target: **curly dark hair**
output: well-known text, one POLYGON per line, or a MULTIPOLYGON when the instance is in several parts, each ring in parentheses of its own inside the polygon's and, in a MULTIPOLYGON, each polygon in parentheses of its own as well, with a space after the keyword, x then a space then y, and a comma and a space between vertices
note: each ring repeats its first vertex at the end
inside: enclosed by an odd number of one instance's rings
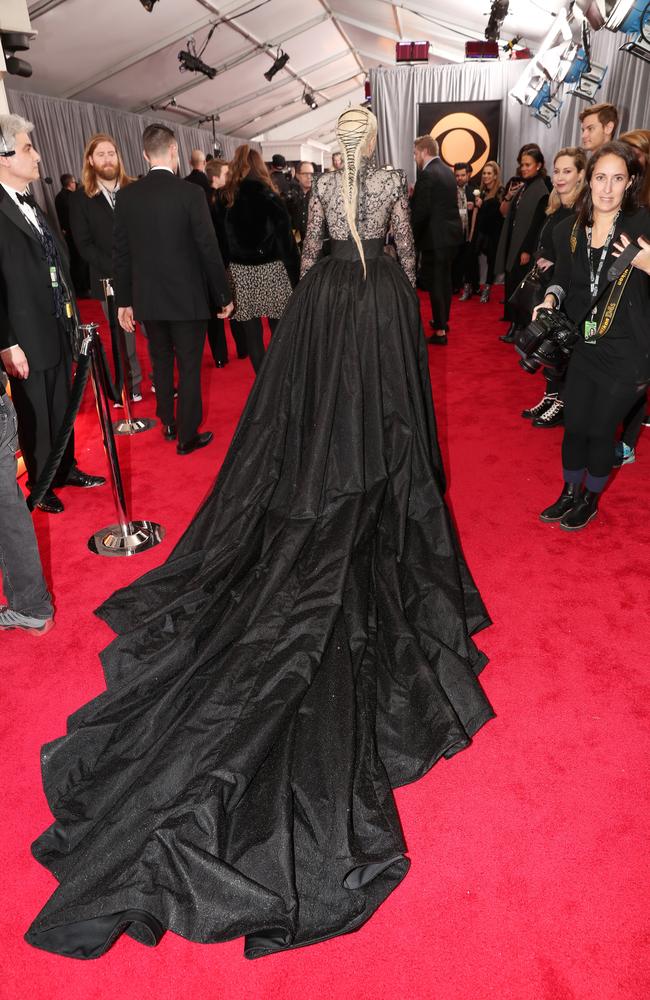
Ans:
POLYGON ((611 155, 618 157, 625 162, 628 175, 632 181, 631 185, 627 188, 622 202, 621 209, 624 214, 630 214, 639 208, 639 199, 642 181, 642 172, 641 167, 631 146, 621 141, 613 141, 605 144, 595 151, 587 165, 584 188, 580 200, 578 214, 578 223, 583 227, 593 224, 593 201, 591 191, 591 181, 597 164, 604 156, 611 155))

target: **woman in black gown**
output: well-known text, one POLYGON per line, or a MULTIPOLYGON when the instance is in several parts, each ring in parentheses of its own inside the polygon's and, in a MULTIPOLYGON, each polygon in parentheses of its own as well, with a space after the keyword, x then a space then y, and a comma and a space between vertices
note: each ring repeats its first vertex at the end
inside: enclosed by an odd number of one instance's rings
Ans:
POLYGON ((34 843, 34 854, 61 882, 25 936, 34 946, 78 958, 98 957, 124 932, 146 944, 155 944, 166 929, 204 943, 244 936, 248 958, 304 945, 356 929, 367 920, 409 870, 392 788, 418 778, 440 758, 455 755, 493 714, 476 676, 486 661, 470 637, 490 621, 459 549, 445 504, 424 337, 421 332, 405 177, 370 164, 377 122, 365 108, 351 108, 338 119, 345 168, 319 178, 313 198, 300 280, 272 341, 214 488, 166 563, 110 598, 97 612, 118 634, 102 655, 108 691, 70 717, 68 735, 43 748, 44 785, 56 822, 34 843), (382 252, 390 226, 403 265, 382 252), (317 259, 327 223, 332 255, 317 259))

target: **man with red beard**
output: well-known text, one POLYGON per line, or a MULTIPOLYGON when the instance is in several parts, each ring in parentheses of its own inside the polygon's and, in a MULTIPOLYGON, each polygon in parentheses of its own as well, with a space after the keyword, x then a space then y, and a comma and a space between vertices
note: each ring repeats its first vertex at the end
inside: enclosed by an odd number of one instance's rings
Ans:
MULTIPOLYGON (((85 149, 82 177, 82 188, 71 200, 70 220, 73 237, 80 253, 90 266, 91 296, 100 300, 106 314, 102 278, 112 278, 113 272, 112 254, 114 209, 117 193, 132 181, 125 170, 123 162, 114 140, 109 135, 101 133, 93 136, 88 142, 85 149)), ((131 378, 130 390, 133 401, 137 402, 141 400, 140 384, 142 375, 136 351, 135 332, 124 331, 131 378)))

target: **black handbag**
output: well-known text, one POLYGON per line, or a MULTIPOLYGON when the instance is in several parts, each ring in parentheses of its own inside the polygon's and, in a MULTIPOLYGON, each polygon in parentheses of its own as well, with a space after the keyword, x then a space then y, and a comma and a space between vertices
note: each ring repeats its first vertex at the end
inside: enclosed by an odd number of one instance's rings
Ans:
POLYGON ((524 326, 530 322, 533 310, 543 299, 545 289, 550 282, 547 276, 534 264, 514 290, 508 301, 515 315, 515 322, 520 326, 524 326))

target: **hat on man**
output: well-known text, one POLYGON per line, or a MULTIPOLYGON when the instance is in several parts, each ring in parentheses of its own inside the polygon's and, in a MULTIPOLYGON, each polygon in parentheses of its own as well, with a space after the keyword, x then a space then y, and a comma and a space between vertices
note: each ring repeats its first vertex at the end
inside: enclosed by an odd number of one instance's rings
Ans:
POLYGON ((286 160, 284 156, 280 154, 274 154, 271 163, 273 168, 285 169, 286 165, 286 160))

